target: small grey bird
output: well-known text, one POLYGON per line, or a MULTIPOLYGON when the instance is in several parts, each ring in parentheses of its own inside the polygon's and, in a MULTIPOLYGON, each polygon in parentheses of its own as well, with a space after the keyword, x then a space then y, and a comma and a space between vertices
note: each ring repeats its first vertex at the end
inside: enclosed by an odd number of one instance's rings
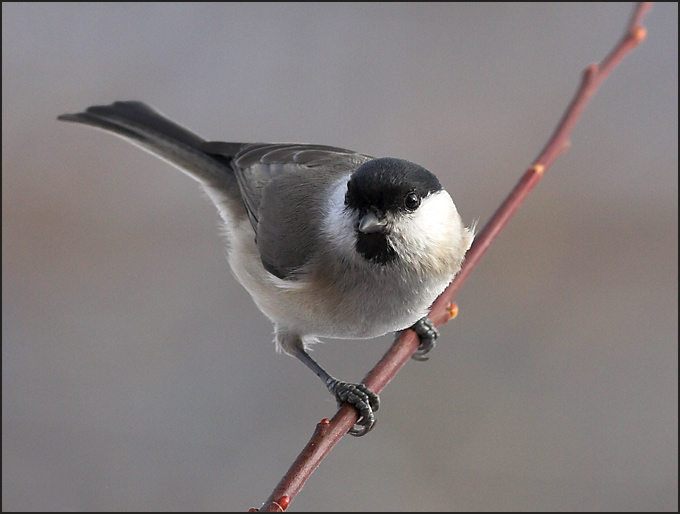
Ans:
POLYGON ((57 119, 89 125, 115 134, 169 162, 200 183, 218 209, 226 227, 229 262, 236 277, 252 297, 261 311, 274 323, 276 348, 296 357, 319 376, 340 404, 347 401, 357 409, 360 418, 350 432, 357 437, 370 431, 375 421, 374 413, 379 407, 379 397, 364 385, 339 381, 324 370, 307 352, 318 337, 345 339, 371 338, 411 327, 418 333, 421 343, 413 358, 425 361, 438 333, 426 316, 431 304, 457 274, 473 239, 473 231, 464 226, 452 200, 433 173, 414 163, 395 158, 377 158, 340 148, 312 144, 208 142, 140 102, 130 101, 90 107, 81 113, 60 115, 57 119))

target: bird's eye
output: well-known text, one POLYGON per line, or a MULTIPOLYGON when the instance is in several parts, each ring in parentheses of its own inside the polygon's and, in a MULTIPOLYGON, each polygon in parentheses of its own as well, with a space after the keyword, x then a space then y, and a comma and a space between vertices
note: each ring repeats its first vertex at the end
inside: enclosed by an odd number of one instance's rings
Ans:
POLYGON ((412 211, 416 210, 419 206, 421 202, 421 198, 415 192, 409 192, 404 198, 404 205, 408 211, 412 211))

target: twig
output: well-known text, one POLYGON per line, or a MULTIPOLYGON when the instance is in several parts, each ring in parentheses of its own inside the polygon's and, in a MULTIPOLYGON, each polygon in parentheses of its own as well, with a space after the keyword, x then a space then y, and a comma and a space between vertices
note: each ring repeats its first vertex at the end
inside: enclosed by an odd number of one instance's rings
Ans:
MULTIPOLYGON (((651 7, 652 2, 639 2, 623 37, 601 64, 592 64, 585 69, 579 88, 557 127, 543 150, 484 228, 476 237, 474 243, 468 252, 460 272, 432 306, 429 316, 436 326, 443 325, 455 316, 457 309, 452 300, 481 258, 528 195, 559 155, 569 147, 569 137, 583 110, 598 87, 625 56, 645 39, 646 31, 641 25, 642 19, 651 7)), ((318 424, 312 437, 260 510, 270 512, 281 512, 285 510, 326 455, 357 421, 357 412, 346 403, 329 422, 326 418, 318 424)), ((413 354, 419 343, 414 331, 406 330, 398 337, 388 351, 364 379, 363 383, 376 393, 380 393, 413 354)))

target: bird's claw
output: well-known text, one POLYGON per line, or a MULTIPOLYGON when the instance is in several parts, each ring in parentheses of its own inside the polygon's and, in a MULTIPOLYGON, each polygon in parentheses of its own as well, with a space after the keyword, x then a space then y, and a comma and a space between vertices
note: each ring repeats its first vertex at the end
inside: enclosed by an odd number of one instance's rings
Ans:
POLYGON ((359 418, 355 425, 349 431, 350 434, 357 437, 367 434, 373 427, 375 423, 375 419, 374 412, 378 410, 380 405, 379 396, 363 384, 356 384, 339 381, 335 379, 328 384, 329 391, 335 396, 339 406, 346 402, 353 406, 359 412, 359 418))
POLYGON ((417 321, 411 328, 418 336, 420 343, 419 347, 412 356, 413 359, 421 362, 429 359, 429 353, 435 346, 439 334, 433 322, 429 318, 425 317, 417 321))

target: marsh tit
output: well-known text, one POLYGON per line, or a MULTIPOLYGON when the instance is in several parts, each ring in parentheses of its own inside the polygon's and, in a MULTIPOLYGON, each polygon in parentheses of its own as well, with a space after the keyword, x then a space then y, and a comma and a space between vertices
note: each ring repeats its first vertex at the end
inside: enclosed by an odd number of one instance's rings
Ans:
POLYGON ((318 337, 345 339, 371 338, 412 327, 420 336, 420 345, 413 358, 425 361, 438 332, 425 316, 432 303, 460 270, 464 256, 472 242, 474 231, 465 227, 452 200, 433 173, 416 164, 398 158, 376 158, 341 148, 306 144, 208 142, 140 102, 132 101, 90 107, 83 112, 58 116, 60 120, 85 124, 113 133, 163 159, 198 181, 217 207, 226 227, 229 263, 237 279, 251 295, 260 310, 274 323, 276 348, 299 359, 321 379, 338 401, 353 404, 360 416, 350 433, 361 436, 373 428, 379 397, 364 385, 339 381, 324 370, 307 352, 318 337))

